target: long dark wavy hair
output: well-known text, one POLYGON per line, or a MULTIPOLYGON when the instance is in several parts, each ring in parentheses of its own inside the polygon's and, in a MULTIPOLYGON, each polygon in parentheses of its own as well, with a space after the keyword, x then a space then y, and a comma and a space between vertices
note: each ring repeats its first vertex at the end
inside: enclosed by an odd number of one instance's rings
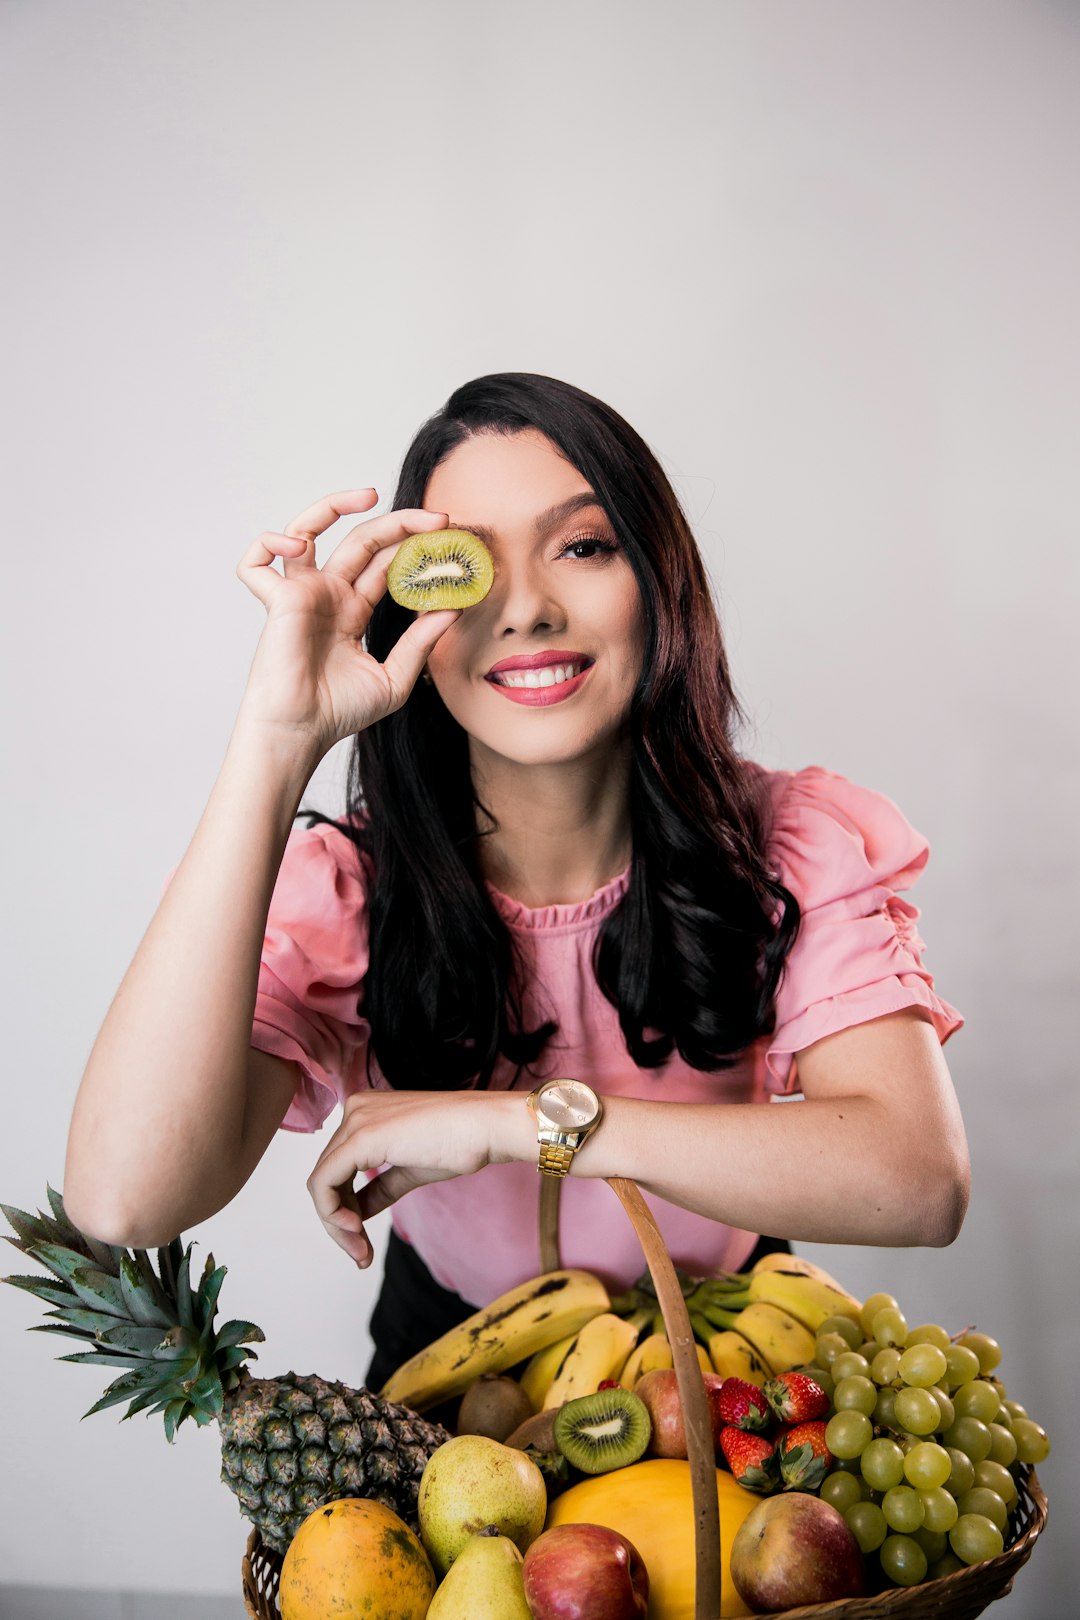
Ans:
MULTIPOLYGON (((593 963, 599 988, 617 1010, 629 1058, 640 1067, 659 1070, 675 1049, 689 1066, 709 1072, 729 1067, 751 1042, 774 1029, 776 985, 799 924, 799 904, 766 865, 763 808, 754 771, 736 753, 732 732, 742 716, 731 682, 720 628, 700 553, 669 480, 642 438, 609 405, 562 381, 530 373, 499 373, 468 382, 420 428, 404 459, 392 507, 420 508, 435 468, 463 441, 479 433, 513 434, 531 428, 543 433, 588 481, 615 530, 640 586, 647 638, 630 712, 632 858, 627 892, 602 925, 593 963)), ((403 708, 356 736, 349 766, 346 821, 303 810, 299 817, 336 826, 356 843, 369 874, 370 961, 360 1007, 371 1026, 371 1048, 389 1084, 408 1090, 488 1085, 500 1055, 519 1066, 533 1064, 559 1026, 552 1020, 528 1030, 522 1016, 522 978, 512 938, 485 889, 476 852, 478 800, 470 773, 468 736, 445 708, 434 685, 418 682, 403 708)), ((414 616, 386 595, 373 611, 365 642, 369 653, 382 661, 414 616)))

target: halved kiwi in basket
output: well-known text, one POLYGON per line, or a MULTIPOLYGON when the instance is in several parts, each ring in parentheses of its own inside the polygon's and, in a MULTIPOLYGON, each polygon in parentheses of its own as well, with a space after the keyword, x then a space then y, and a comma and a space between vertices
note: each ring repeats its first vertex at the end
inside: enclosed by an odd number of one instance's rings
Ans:
POLYGON ((469 607, 479 602, 488 594, 494 579, 494 564, 489 550, 478 537, 466 530, 448 528, 410 536, 400 547, 389 566, 387 580, 389 595, 400 605, 420 612, 440 609, 469 607))
POLYGON ((618 1386, 567 1401, 554 1416, 554 1435, 557 1446, 570 1463, 583 1473, 595 1475, 636 1462, 644 1453, 651 1436, 651 1421, 648 1409, 640 1397, 618 1386))

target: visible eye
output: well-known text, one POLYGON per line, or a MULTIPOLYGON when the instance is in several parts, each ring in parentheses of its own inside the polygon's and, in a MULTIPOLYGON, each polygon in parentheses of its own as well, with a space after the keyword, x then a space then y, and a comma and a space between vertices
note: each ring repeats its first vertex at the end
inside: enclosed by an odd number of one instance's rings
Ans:
POLYGON ((572 554, 582 561, 603 554, 612 555, 618 550, 617 545, 603 537, 591 534, 584 534, 573 537, 567 541, 558 554, 561 558, 572 554))

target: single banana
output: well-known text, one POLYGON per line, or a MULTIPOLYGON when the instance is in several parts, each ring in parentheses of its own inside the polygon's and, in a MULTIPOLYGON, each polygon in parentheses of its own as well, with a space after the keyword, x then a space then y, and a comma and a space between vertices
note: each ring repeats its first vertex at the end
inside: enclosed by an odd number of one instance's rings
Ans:
POLYGON ((602 1313, 593 1317, 580 1328, 575 1342, 568 1351, 545 1396, 543 1410, 557 1408, 568 1400, 595 1393, 600 1382, 616 1377, 636 1344, 637 1332, 632 1323, 611 1313, 602 1313))
POLYGON ((737 1377, 761 1388, 771 1375, 771 1371, 751 1344, 738 1331, 728 1329, 715 1332, 709 1340, 709 1352, 713 1370, 723 1377, 737 1377))
POLYGON ((812 1261, 801 1256, 779 1252, 768 1252, 755 1264, 750 1275, 754 1276, 762 1272, 777 1270, 799 1273, 814 1278, 842 1292, 846 1292, 841 1284, 825 1270, 812 1261))
POLYGON ((576 1342, 577 1336, 575 1332, 538 1351, 532 1356, 520 1377, 520 1383, 532 1404, 535 1413, 543 1410, 545 1398, 552 1382, 567 1353, 576 1342))
POLYGON ((816 1348, 814 1335, 786 1311, 767 1301, 755 1301, 733 1315, 733 1321, 726 1325, 735 1327, 740 1335, 745 1338, 773 1375, 794 1368, 812 1363, 816 1348))
POLYGON ((671 1368, 673 1364, 673 1357, 669 1341, 665 1334, 649 1334, 631 1353, 621 1372, 616 1376, 624 1388, 632 1391, 637 1380, 648 1371, 671 1368))
POLYGON ((579 1329, 597 1315, 608 1312, 608 1293, 597 1277, 583 1270, 558 1270, 542 1274, 499 1297, 455 1327, 403 1364, 379 1391, 383 1399, 402 1403, 420 1411, 461 1393, 485 1372, 502 1372, 579 1329))
POLYGON ((841 1315, 858 1321, 861 1303, 841 1289, 804 1273, 777 1268, 752 1275, 749 1290, 752 1301, 767 1301, 785 1310, 812 1333, 816 1333, 821 1323, 831 1316, 841 1315))

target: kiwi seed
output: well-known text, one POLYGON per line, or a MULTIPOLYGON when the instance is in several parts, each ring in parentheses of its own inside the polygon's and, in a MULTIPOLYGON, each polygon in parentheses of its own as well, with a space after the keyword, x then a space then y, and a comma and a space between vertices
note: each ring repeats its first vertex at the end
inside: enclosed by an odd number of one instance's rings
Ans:
POLYGON ((636 1462, 644 1453, 651 1436, 651 1420, 645 1403, 632 1392, 616 1387, 598 1391, 594 1394, 567 1401, 556 1414, 554 1425, 555 1440, 562 1453, 573 1466, 584 1473, 594 1475, 636 1462))
POLYGON ((490 552, 480 539, 466 530, 445 529, 410 536, 398 550, 389 566, 387 580, 389 595, 400 605, 420 612, 448 608, 465 608, 476 604, 488 594, 494 579, 494 566, 490 552))

